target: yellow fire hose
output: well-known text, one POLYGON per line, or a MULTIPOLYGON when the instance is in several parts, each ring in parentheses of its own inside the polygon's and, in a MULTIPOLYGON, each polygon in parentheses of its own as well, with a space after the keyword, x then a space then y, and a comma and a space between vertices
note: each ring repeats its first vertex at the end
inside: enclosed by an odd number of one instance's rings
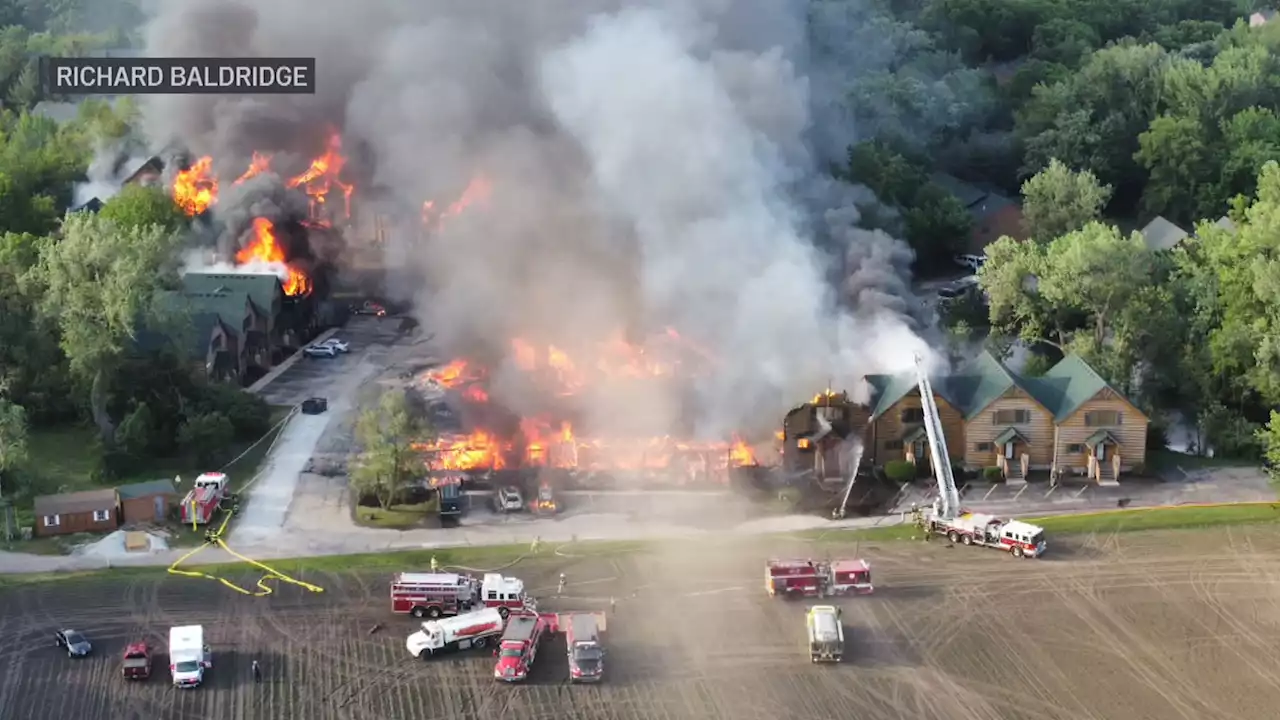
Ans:
POLYGON ((287 575, 265 564, 243 555, 231 549, 221 537, 235 511, 228 511, 216 531, 212 532, 204 544, 195 548, 178 559, 167 569, 169 574, 216 581, 237 592, 253 597, 264 597, 272 594, 274 590, 267 582, 278 581, 293 584, 315 593, 324 592, 323 588, 287 575), (256 583, 257 591, 242 587, 226 578, 197 570, 181 569, 182 564, 211 545, 222 549, 237 559, 263 572, 263 576, 256 583))

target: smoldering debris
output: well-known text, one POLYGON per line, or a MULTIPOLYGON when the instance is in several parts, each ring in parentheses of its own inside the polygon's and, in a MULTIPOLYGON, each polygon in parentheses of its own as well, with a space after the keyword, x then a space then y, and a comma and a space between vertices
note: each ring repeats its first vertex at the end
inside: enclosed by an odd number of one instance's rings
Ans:
MULTIPOLYGON (((640 344, 662 327, 674 327, 719 359, 717 371, 698 383, 694 404, 699 434, 771 430, 793 401, 827 385, 853 386, 863 374, 901 369, 930 350, 915 332, 907 285, 911 251, 890 235, 856 228, 859 192, 850 187, 820 208, 800 197, 800 186, 833 157, 813 154, 814 108, 832 106, 832 70, 816 66, 806 47, 806 3, 639 0, 562 0, 520 5, 494 0, 373 0, 360 4, 325 0, 162 0, 147 34, 149 55, 315 55, 322 75, 318 95, 264 97, 170 96, 145 99, 145 129, 158 144, 175 140, 197 154, 243 159, 255 151, 314 154, 329 128, 342 132, 344 146, 368 150, 356 186, 379 187, 381 207, 414 208, 415 214, 395 217, 383 251, 400 272, 411 268, 418 315, 452 352, 490 357, 507 353, 513 336, 575 349, 621 332, 640 344), (479 177, 492 189, 480 207, 423 230, 415 209, 459 195, 479 177), (832 257, 840 277, 831 282, 832 257)), ((601 428, 642 413, 651 423, 675 425, 679 397, 627 397, 623 408, 604 396, 579 409, 601 428)), ((246 191, 243 197, 226 193, 213 211, 231 224, 279 199, 246 191)), ((497 384, 511 406, 520 406, 522 389, 514 382, 497 384)))

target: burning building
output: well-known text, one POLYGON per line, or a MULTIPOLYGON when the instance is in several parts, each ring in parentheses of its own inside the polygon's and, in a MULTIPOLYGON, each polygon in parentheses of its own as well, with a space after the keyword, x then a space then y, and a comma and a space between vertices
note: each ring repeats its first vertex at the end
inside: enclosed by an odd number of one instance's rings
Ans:
POLYGON ((868 438, 871 410, 868 406, 851 401, 847 392, 834 392, 829 390, 815 396, 811 401, 795 407, 785 416, 782 433, 784 469, 788 476, 797 478, 808 477, 827 483, 847 483, 859 470, 868 438))

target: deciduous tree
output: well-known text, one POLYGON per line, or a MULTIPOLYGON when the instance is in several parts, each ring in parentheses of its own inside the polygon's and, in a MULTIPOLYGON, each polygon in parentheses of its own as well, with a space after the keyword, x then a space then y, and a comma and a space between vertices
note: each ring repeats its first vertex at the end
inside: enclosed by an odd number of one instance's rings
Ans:
POLYGON ((1089 222, 1098 219, 1103 208, 1111 198, 1112 188, 1101 184, 1093 174, 1087 170, 1076 172, 1055 158, 1047 167, 1024 183, 1022 187, 1025 228, 1031 238, 1046 243, 1069 232, 1080 229, 1089 222))
POLYGON ((177 279, 174 264, 179 237, 159 226, 123 226, 89 213, 73 213, 66 218, 58 238, 41 246, 39 261, 29 275, 41 290, 40 310, 59 330, 61 345, 73 371, 91 384, 90 406, 94 422, 105 445, 112 445, 116 425, 107 411, 108 382, 114 370, 133 346, 133 339, 140 326, 164 315, 162 292, 177 279))
POLYGON ((354 434, 361 449, 351 470, 352 488, 358 493, 375 495, 384 510, 389 508, 398 494, 423 471, 422 455, 413 448, 414 443, 430 439, 430 428, 413 414, 404 390, 386 390, 379 399, 377 405, 364 411, 357 420, 354 434))

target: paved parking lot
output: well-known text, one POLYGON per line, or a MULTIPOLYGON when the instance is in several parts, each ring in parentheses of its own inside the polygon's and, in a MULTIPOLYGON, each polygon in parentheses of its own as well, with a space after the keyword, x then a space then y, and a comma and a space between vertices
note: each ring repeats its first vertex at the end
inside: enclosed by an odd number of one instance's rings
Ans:
POLYGON ((259 393, 270 404, 291 407, 313 396, 328 397, 337 380, 352 372, 363 361, 379 363, 386 350, 399 334, 399 321, 394 319, 380 319, 362 316, 353 318, 345 327, 339 329, 333 336, 349 344, 350 352, 334 358, 319 358, 297 357, 293 363, 259 393))

